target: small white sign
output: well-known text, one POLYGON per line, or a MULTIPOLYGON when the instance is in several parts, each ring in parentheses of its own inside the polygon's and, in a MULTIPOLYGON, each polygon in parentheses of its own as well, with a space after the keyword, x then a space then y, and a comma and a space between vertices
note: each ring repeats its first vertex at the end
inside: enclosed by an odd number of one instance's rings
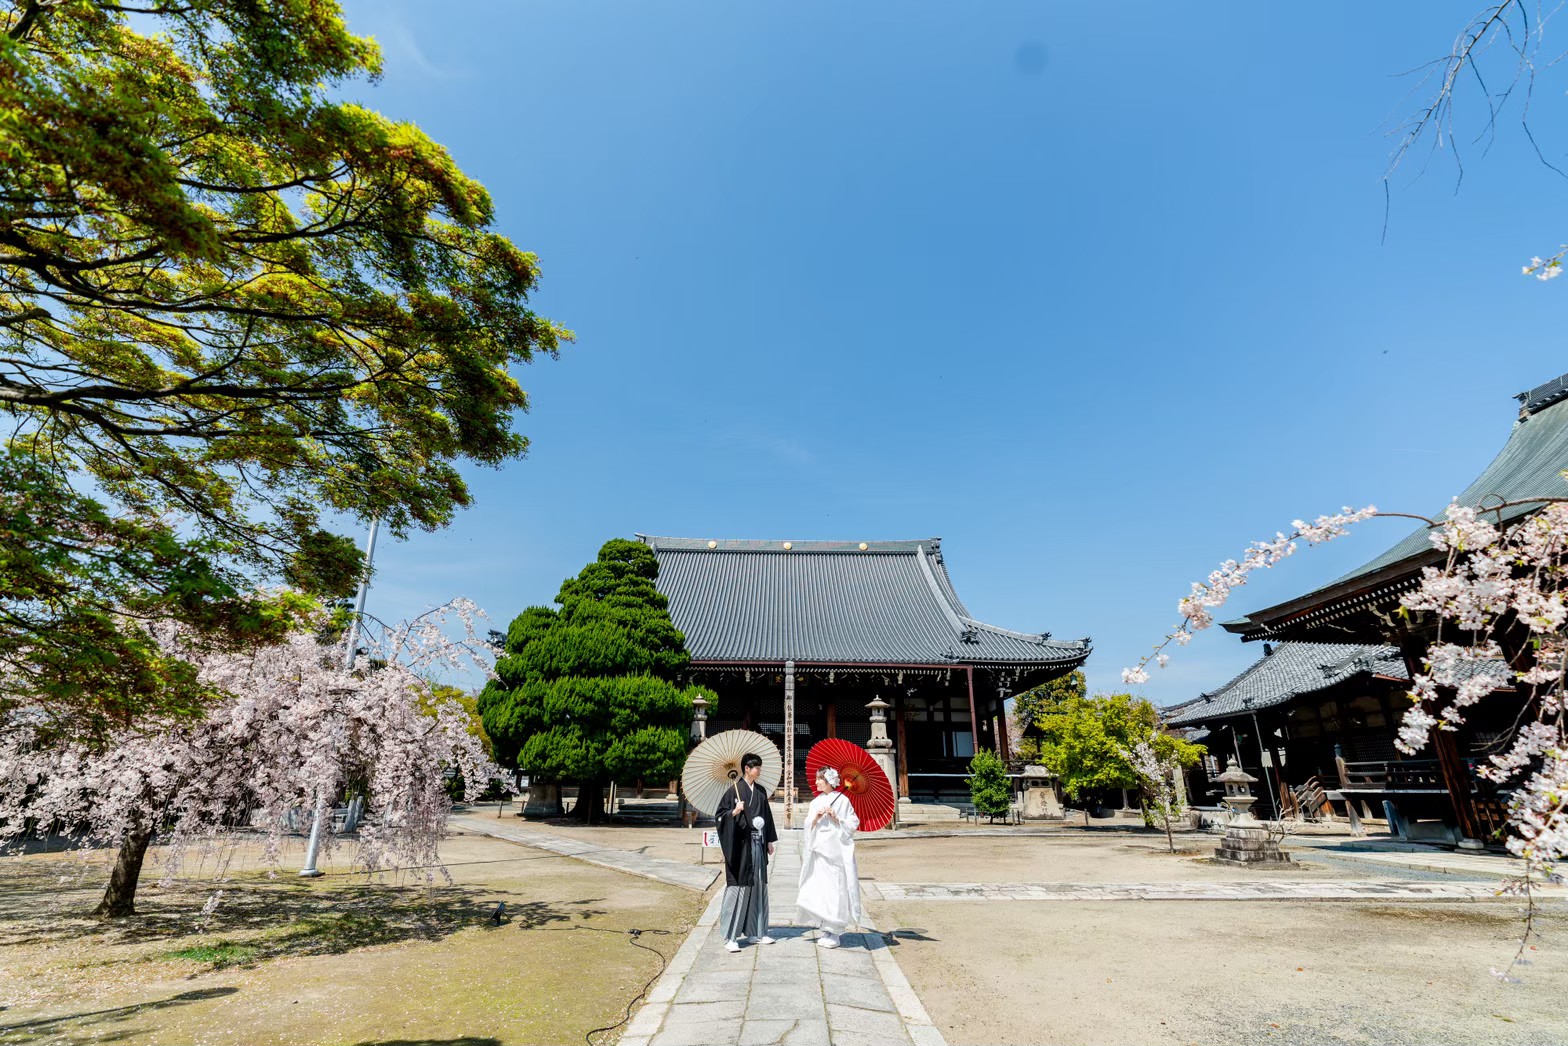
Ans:
POLYGON ((704 830, 702 833, 702 846, 706 848, 715 848, 720 846, 719 833, 715 830, 704 830))

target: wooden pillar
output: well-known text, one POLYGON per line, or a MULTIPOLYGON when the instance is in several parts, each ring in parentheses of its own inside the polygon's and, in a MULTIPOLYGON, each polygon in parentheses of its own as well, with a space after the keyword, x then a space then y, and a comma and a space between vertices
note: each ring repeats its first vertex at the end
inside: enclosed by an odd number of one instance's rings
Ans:
POLYGON ((1432 733, 1432 741, 1437 754, 1441 774, 1452 801, 1462 838, 1460 844, 1470 841, 1479 845, 1485 832, 1475 807, 1471 789, 1470 771, 1459 750, 1456 733, 1434 729, 1432 733))
POLYGON ((786 828, 792 828, 795 781, 794 770, 795 730, 795 663, 791 660, 784 663, 784 721, 785 739, 783 780, 786 828))
POLYGON ((896 747, 897 771, 899 776, 898 789, 900 796, 909 797, 908 748, 905 724, 906 720, 906 710, 903 696, 897 697, 896 721, 896 747))
POLYGON ((1005 701, 1007 695, 1005 685, 998 676, 993 675, 995 695, 995 715, 993 719, 993 728, 996 734, 996 745, 998 754, 1005 762, 1011 758, 1011 749, 1005 701))
POLYGON ((829 738, 836 738, 836 703, 830 690, 828 701, 826 708, 826 736, 829 738))
POLYGON ((968 701, 970 716, 973 747, 978 751, 979 745, 979 722, 976 711, 974 684, 974 669, 969 665, 966 669, 968 701))
POLYGON ((1360 837, 1366 834, 1360 817, 1356 809, 1356 804, 1354 798, 1348 796, 1345 801, 1353 837, 1360 837))
MULTIPOLYGON (((1438 761, 1440 773, 1450 798, 1456 821, 1461 833, 1460 847, 1481 848, 1484 831, 1471 794, 1471 783, 1469 770, 1460 753, 1455 732, 1433 728, 1430 732, 1430 739, 1438 761)), ((1402 627, 1399 634, 1399 648, 1407 670, 1411 678, 1423 673, 1425 647, 1402 627)))

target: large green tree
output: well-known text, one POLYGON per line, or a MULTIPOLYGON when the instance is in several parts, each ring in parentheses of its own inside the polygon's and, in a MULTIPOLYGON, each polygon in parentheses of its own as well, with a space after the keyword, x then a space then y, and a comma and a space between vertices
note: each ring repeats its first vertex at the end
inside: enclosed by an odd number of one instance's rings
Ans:
POLYGON ((1068 674, 1057 678, 1015 696, 1013 714, 1021 730, 1027 733, 1038 732, 1037 724, 1047 715, 1071 698, 1081 698, 1087 695, 1087 683, 1085 675, 1081 670, 1074 670, 1068 674))
POLYGON ((527 307, 539 274, 536 259, 494 230, 491 197, 422 132, 349 100, 356 84, 379 74, 377 46, 348 32, 333 0, 0 0, 0 465, 7 479, 0 581, 24 576, 25 586, 0 585, 0 689, 14 701, 41 698, 114 719, 126 684, 152 708, 166 671, 129 631, 140 621, 172 618, 225 644, 276 633, 275 614, 257 612, 254 583, 274 579, 326 597, 351 590, 361 563, 353 541, 329 532, 330 513, 380 521, 395 535, 444 526, 471 498, 457 468, 462 461, 498 466, 527 448, 513 421, 528 400, 509 369, 571 336, 527 307), (117 664, 96 686, 92 664, 117 664), (70 685, 43 687, 63 670, 70 685))
POLYGON ((1205 751, 1203 747, 1162 732, 1156 711, 1151 702, 1124 694, 1098 694, 1094 696, 1070 696, 1045 713, 1033 724, 1039 733, 1040 758, 1045 766, 1057 774, 1068 797, 1082 799, 1113 789, 1128 789, 1140 786, 1143 781, 1129 754, 1141 744, 1147 745, 1158 761, 1186 767, 1196 762, 1205 751))
POLYGON ((654 587, 658 566, 650 548, 638 542, 614 538, 603 546, 596 560, 562 585, 553 608, 536 606, 525 609, 510 625, 494 679, 479 696, 479 710, 497 760, 545 781, 576 781, 581 791, 576 814, 592 821, 602 813, 604 787, 608 782, 665 781, 678 777, 687 749, 694 697, 716 700, 711 690, 678 684, 677 677, 689 662, 683 634, 671 624, 665 597, 654 587))

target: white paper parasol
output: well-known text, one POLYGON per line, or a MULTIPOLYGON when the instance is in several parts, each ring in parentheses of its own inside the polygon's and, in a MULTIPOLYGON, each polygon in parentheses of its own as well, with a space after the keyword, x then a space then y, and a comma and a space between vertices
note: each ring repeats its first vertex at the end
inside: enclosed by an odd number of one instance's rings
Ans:
POLYGON ((757 785, 770 796, 782 778, 783 760, 778 748, 762 734, 745 730, 728 730, 709 737, 688 755, 680 782, 687 800, 701 812, 711 815, 717 807, 725 791, 740 778, 741 759, 748 753, 756 754, 763 761, 757 785))

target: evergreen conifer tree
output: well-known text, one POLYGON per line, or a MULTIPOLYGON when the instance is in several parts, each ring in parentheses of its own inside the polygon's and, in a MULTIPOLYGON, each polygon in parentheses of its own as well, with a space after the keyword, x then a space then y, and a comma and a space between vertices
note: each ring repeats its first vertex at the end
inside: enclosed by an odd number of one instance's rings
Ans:
POLYGON ((633 540, 613 539, 602 546, 598 558, 560 588, 554 608, 536 606, 525 609, 508 627, 504 656, 497 661, 496 676, 479 697, 479 712, 498 761, 546 781, 574 781, 580 786, 577 815, 593 821, 603 812, 603 788, 608 782, 667 781, 677 778, 687 751, 694 696, 717 700, 709 690, 675 682, 689 661, 684 636, 671 623, 665 598, 653 585, 659 568, 650 548, 633 540))

